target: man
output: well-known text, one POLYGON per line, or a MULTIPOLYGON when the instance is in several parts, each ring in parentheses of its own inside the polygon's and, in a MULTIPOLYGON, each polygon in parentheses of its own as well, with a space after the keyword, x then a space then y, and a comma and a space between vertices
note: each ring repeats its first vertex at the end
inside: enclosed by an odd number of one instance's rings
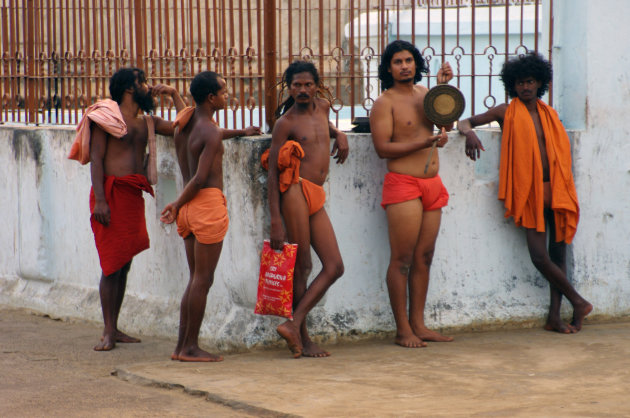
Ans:
POLYGON ((229 222, 225 197, 223 193, 222 159, 224 150, 222 145, 223 131, 214 123, 213 116, 218 109, 224 109, 227 103, 228 93, 225 80, 214 72, 204 71, 195 76, 189 88, 196 106, 179 113, 175 122, 176 130, 175 139, 176 153, 185 187, 176 201, 167 205, 162 212, 161 221, 171 224, 177 219, 177 230, 184 241, 190 273, 190 279, 181 301, 180 314, 180 324, 178 340, 172 359, 189 362, 216 362, 224 360, 222 356, 209 353, 199 347, 198 338, 205 311, 208 292, 214 281, 214 273, 221 253, 223 240, 227 232, 229 222))
POLYGON ((550 284, 550 305, 545 329, 567 334, 580 331, 584 319, 594 307, 578 293, 567 279, 566 270, 566 245, 571 243, 575 234, 579 217, 579 207, 571 168, 572 164, 569 138, 555 111, 540 99, 547 90, 552 77, 551 64, 535 52, 524 56, 507 61, 502 68, 501 77, 507 93, 513 100, 509 104, 501 104, 482 114, 473 116, 458 123, 458 131, 466 137, 466 155, 474 161, 480 157, 480 151, 485 150, 472 128, 496 121, 503 129, 499 178, 499 199, 504 201, 506 209, 505 217, 513 217, 516 225, 525 228, 528 247, 532 262, 550 284), (570 324, 564 323, 560 315, 560 308, 563 294, 573 305, 573 318, 570 324), (546 248, 546 224, 549 228, 549 249, 546 248))
POLYGON ((268 155, 268 194, 271 223, 270 239, 272 248, 281 249, 285 241, 298 244, 294 280, 294 318, 279 325, 276 330, 286 341, 295 358, 302 356, 313 357, 325 357, 331 355, 311 340, 306 327, 306 316, 323 296, 328 289, 343 273, 344 267, 332 225, 324 208, 325 194, 322 186, 329 172, 329 153, 331 136, 336 139, 331 153, 342 164, 348 156, 347 137, 329 121, 330 103, 316 96, 320 83, 318 72, 311 62, 295 61, 288 66, 283 76, 283 82, 290 96, 280 107, 279 111, 282 115, 277 121, 273 129, 271 146, 268 155), (307 280, 312 269, 311 244, 321 261, 322 269, 307 289, 307 280), (290 166, 281 172, 278 165, 290 166))
MULTIPOLYGON (((385 177, 381 204, 387 215, 391 254, 386 279, 397 331, 395 343, 404 347, 415 348, 427 346, 424 341, 452 341, 452 339, 427 328, 424 322, 424 311, 428 289, 429 273, 440 225, 442 209, 447 204, 449 195, 438 174, 439 162, 438 153, 431 153, 431 146, 443 147, 448 140, 444 130, 451 130, 453 125, 442 127, 442 135, 433 135, 434 124, 425 117, 423 102, 428 89, 416 84, 428 70, 424 60, 418 50, 409 42, 398 40, 386 46, 379 68, 379 78, 384 91, 375 102, 370 114, 370 124, 374 146, 379 157, 387 159, 388 172, 385 177), (431 155, 431 160, 427 171, 424 164, 431 155)), ((453 76, 450 64, 443 63, 437 75, 438 83, 447 83, 453 76)))
POLYGON ((157 175, 155 160, 155 132, 165 135, 173 135, 172 123, 155 116, 143 116, 142 112, 151 113, 154 108, 154 97, 160 95, 171 95, 178 110, 184 108, 184 102, 174 88, 163 85, 148 86, 143 70, 136 68, 122 68, 111 77, 109 89, 112 100, 103 100, 88 108, 77 129, 78 134, 68 157, 84 163, 91 161, 92 189, 90 195, 91 223, 102 269, 102 274, 99 288, 104 324, 104 329, 100 343, 93 348, 97 351, 109 351, 115 347, 116 342, 133 343, 141 341, 129 336, 119 330, 117 323, 126 287, 127 277, 133 256, 149 247, 149 238, 146 229, 142 191, 154 194, 146 175, 155 183, 157 175), (145 161, 148 141, 150 149, 148 167, 145 161))

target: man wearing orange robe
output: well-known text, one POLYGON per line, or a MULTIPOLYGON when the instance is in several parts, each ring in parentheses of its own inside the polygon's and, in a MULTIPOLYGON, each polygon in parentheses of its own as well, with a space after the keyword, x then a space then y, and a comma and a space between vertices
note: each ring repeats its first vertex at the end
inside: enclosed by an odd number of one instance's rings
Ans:
POLYGON ((229 221, 226 201, 223 191, 222 159, 224 150, 222 140, 232 136, 257 134, 261 131, 256 127, 250 127, 243 130, 223 130, 212 119, 216 111, 225 108, 228 98, 228 89, 225 80, 214 72, 205 71, 196 75, 191 83, 190 90, 196 106, 186 108, 179 112, 175 121, 175 144, 178 161, 184 184, 184 188, 177 200, 167 205, 162 212, 161 220, 169 224, 176 221, 178 234, 183 238, 189 267, 190 279, 181 301, 178 341, 170 359, 188 362, 215 362, 224 360, 222 356, 210 353, 200 348, 198 342, 199 331, 204 318, 207 296, 214 280, 214 273, 220 257, 223 241, 228 229, 229 221))
POLYGON ((349 154, 346 135, 329 122, 330 103, 316 96, 320 83, 316 67, 310 62, 296 61, 289 65, 283 76, 283 83, 288 89, 290 97, 280 107, 281 115, 273 129, 271 145, 268 156, 268 194, 271 223, 270 242, 273 249, 281 249, 285 241, 298 244, 294 278, 294 306, 293 319, 279 325, 276 330, 286 341, 294 357, 326 357, 330 354, 311 340, 306 327, 306 316, 330 287, 343 273, 344 267, 332 225, 324 207, 325 193, 322 186, 328 174, 331 154, 335 156, 338 163, 343 163, 349 154), (308 287, 306 282, 312 269, 311 245, 320 259, 323 267, 308 287), (336 140, 330 153, 331 136, 336 140))
POLYGON ((84 164, 91 162, 92 189, 90 195, 91 223, 102 270, 99 290, 104 321, 104 330, 100 342, 93 349, 97 351, 109 351, 115 347, 116 342, 132 343, 141 341, 118 330, 117 322, 125 292, 128 274, 133 256, 150 247, 145 223, 143 191, 153 195, 152 185, 157 179, 155 132, 165 135, 173 135, 172 123, 151 115, 142 116, 142 112, 150 113, 154 108, 154 96, 165 94, 172 97, 178 111, 184 107, 184 102, 174 88, 160 84, 149 87, 143 70, 135 68, 121 68, 111 78, 109 87, 112 100, 106 99, 89 107, 77 128, 77 135, 68 157, 84 164), (149 148, 148 162, 146 152, 147 144, 149 148))
POLYGON ((498 198, 504 201, 506 218, 512 217, 516 225, 525 227, 529 252, 533 263, 550 284, 550 306, 545 329, 568 334, 580 331, 585 317, 592 311, 593 306, 580 295, 566 278, 566 245, 571 243, 575 235, 579 218, 579 206, 572 171, 571 152, 569 138, 555 110, 540 99, 547 90, 552 77, 552 70, 549 62, 536 53, 532 53, 507 61, 503 66, 501 77, 507 92, 513 99, 509 104, 501 104, 482 114, 473 116, 458 123, 459 132, 466 137, 466 155, 474 161, 479 157, 483 146, 472 128, 495 121, 499 123, 503 132, 502 138, 498 198), (560 315, 560 307, 563 295, 570 301, 574 310, 571 324, 565 324, 560 315), (549 227, 549 249, 546 248, 546 227, 549 227))

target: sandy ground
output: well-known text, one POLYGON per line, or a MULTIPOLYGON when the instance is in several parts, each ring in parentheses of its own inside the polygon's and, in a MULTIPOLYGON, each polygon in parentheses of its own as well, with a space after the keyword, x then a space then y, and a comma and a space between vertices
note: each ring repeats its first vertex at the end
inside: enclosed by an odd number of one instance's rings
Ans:
POLYGON ((22 310, 0 308, 0 416, 208 416, 219 417, 274 416, 336 417, 428 416, 617 417, 630 416, 630 322, 587 324, 580 333, 567 336, 535 329, 455 334, 453 343, 431 343, 423 349, 403 349, 386 340, 361 341, 327 347, 334 355, 325 359, 291 359, 288 350, 271 350, 237 354, 225 354, 225 362, 212 364, 182 363, 168 360, 174 342, 143 336, 143 343, 121 345, 110 353, 96 353, 91 350, 100 331, 98 324, 75 321, 58 321, 22 310))

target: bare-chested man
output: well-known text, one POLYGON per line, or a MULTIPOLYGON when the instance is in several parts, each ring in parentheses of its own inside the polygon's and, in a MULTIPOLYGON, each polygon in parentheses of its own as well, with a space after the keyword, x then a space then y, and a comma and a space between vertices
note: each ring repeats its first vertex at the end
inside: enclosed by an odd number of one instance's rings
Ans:
POLYGON ((545 329, 567 334, 579 331, 585 318, 594 307, 580 295, 566 278, 566 245, 573 240, 579 218, 579 207, 572 173, 570 143, 566 132, 555 111, 540 99, 547 90, 552 76, 551 64, 539 55, 532 53, 509 61, 504 64, 501 75, 506 91, 513 100, 508 104, 502 104, 458 123, 458 131, 466 137, 466 155, 474 161, 479 157, 483 146, 472 128, 492 122, 498 122, 503 130, 501 152, 499 198, 504 201, 506 209, 505 217, 513 216, 516 225, 525 227, 529 252, 533 263, 550 284, 550 305, 545 329), (572 323, 564 323, 559 312, 563 294, 570 301, 574 309, 572 323), (549 245, 547 249, 546 224, 549 229, 549 245))
POLYGON ((295 358, 302 356, 315 357, 325 357, 331 355, 315 344, 308 335, 306 324, 306 316, 322 297, 328 289, 343 273, 344 267, 332 225, 324 208, 325 194, 322 186, 328 174, 330 155, 334 155, 338 163, 344 163, 348 154, 347 136, 328 121, 330 105, 326 100, 316 97, 320 82, 317 70, 311 62, 295 61, 289 65, 282 77, 290 96, 280 107, 282 114, 274 126, 269 156, 268 193, 271 222, 271 246, 275 249, 281 249, 285 241, 298 244, 298 248, 294 278, 294 318, 279 325, 277 331, 286 341, 295 358), (279 154, 287 155, 282 147, 300 147, 304 154, 300 163, 297 184, 279 184, 279 154), (307 281, 312 268, 311 245, 320 259, 323 267, 307 289, 307 281), (337 140, 329 153, 331 136, 337 140))
MULTIPOLYGON (((381 204, 387 215, 391 256, 386 279, 397 331, 395 342, 404 347, 414 348, 427 346, 424 341, 449 341, 453 340, 427 328, 424 322, 424 311, 428 288, 430 268, 441 221, 442 207, 446 206, 449 196, 438 174, 439 165, 438 152, 433 153, 429 168, 425 171, 425 164, 430 155, 431 146, 435 142, 438 147, 443 147, 447 141, 445 130, 451 130, 453 125, 444 127, 441 135, 433 135, 434 124, 425 117, 423 101, 428 89, 416 84, 428 70, 424 60, 418 50, 409 42, 398 40, 388 45, 383 54, 379 69, 379 78, 384 91, 375 102, 370 115, 370 124, 374 146, 379 157, 387 159, 388 172, 385 177, 381 204)), ((438 83, 446 83, 453 77, 449 63, 444 63, 438 73, 438 83)))
MULTIPOLYGON (((205 311, 208 292, 214 281, 214 273, 221 253, 223 241, 229 225, 226 201, 222 191, 223 187, 222 160, 224 149, 222 143, 224 132, 214 123, 213 116, 216 111, 225 108, 228 98, 228 91, 225 80, 214 72, 204 71, 195 76, 189 89, 197 106, 178 115, 175 124, 177 131, 175 138, 176 151, 185 187, 176 201, 167 205, 162 212, 162 221, 166 223, 177 221, 177 230, 184 240, 190 274, 190 280, 182 298, 180 312, 180 325, 177 345, 171 357, 173 360, 207 362, 223 361, 223 357, 201 349, 198 344, 198 338, 205 311)), ((257 128, 242 133, 254 134, 257 128)), ((228 136, 235 136, 238 132, 227 132, 228 136)))
POLYGON ((93 348, 97 351, 108 351, 115 347, 116 342, 130 343, 141 341, 118 330, 117 323, 126 288, 127 277, 133 256, 149 247, 149 239, 146 228, 142 192, 154 193, 147 179, 146 150, 149 137, 159 133, 165 135, 173 135, 172 123, 155 116, 143 116, 142 112, 150 113, 154 108, 154 97, 158 95, 171 95, 178 111, 184 107, 184 102, 174 88, 160 84, 149 87, 143 70, 135 68, 122 68, 111 77, 109 87, 112 100, 104 100, 89 108, 80 127, 88 135, 89 159, 91 166, 92 192, 90 196, 91 222, 103 272, 99 287, 104 323, 104 329, 100 343, 93 348))

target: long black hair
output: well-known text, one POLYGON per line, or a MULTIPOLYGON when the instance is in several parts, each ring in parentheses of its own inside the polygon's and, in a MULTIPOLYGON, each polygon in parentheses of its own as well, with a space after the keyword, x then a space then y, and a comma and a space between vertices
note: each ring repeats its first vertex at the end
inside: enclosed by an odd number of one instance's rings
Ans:
POLYGON ((109 88, 111 98, 119 104, 120 104, 124 93, 127 89, 137 87, 136 83, 141 84, 147 80, 143 69, 126 67, 125 68, 121 68, 112 75, 110 79, 109 88))
MULTIPOLYGON (((314 82, 318 89, 317 94, 321 96, 327 96, 330 103, 330 93, 326 87, 321 84, 319 74, 317 69, 313 63, 306 61, 301 61, 293 61, 287 68, 283 74, 280 84, 281 88, 279 94, 279 102, 283 96, 285 90, 289 89, 295 75, 301 73, 306 72, 310 73, 313 77, 314 82)), ((290 96, 280 104, 276 110, 275 117, 277 118, 286 113, 295 102, 293 98, 290 96)))
POLYGON ((550 62, 544 58, 539 54, 535 52, 531 52, 525 55, 517 57, 509 60, 504 63, 500 75, 501 80, 504 84, 505 90, 511 98, 518 97, 515 88, 516 81, 531 77, 542 83, 541 87, 537 90, 537 97, 541 98, 548 89, 552 76, 552 68, 550 62))
POLYGON ((390 43, 386 48, 382 55, 378 70, 378 77, 381 81, 381 90, 383 91, 393 86, 394 82, 393 78, 390 72, 389 72, 391 61, 395 53, 404 51, 408 51, 413 55, 415 63, 416 69, 414 76, 414 83, 419 82, 422 78, 422 74, 428 74, 428 66, 417 48, 409 42, 402 40, 397 40, 390 43))

